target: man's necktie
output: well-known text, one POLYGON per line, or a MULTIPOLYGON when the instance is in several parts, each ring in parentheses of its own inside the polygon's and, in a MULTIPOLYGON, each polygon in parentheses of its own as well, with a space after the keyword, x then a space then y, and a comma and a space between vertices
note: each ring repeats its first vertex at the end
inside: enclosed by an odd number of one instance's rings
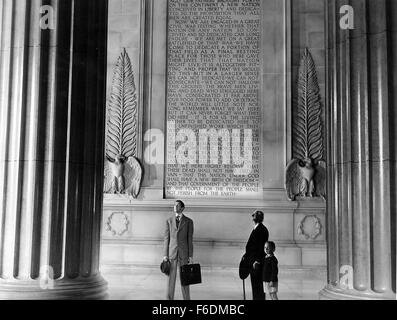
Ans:
POLYGON ((178 215, 176 218, 176 224, 177 230, 179 227, 179 225, 180 219, 178 215))

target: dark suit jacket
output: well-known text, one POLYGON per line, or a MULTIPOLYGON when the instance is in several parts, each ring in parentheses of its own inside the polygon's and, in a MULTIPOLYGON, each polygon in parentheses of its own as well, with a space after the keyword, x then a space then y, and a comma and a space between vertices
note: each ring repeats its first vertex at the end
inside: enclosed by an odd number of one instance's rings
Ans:
POLYGON ((256 261, 262 263, 265 257, 264 248, 265 243, 267 242, 269 237, 269 233, 266 227, 261 223, 252 231, 252 232, 247 243, 246 248, 246 255, 252 265, 256 261))
POLYGON ((278 261, 276 257, 274 256, 270 256, 272 257, 265 257, 264 261, 263 274, 263 281, 266 282, 278 282, 278 261))
POLYGON ((179 224, 179 228, 176 227, 176 218, 174 214, 173 216, 166 221, 164 237, 164 256, 168 256, 170 260, 175 260, 178 256, 178 259, 182 265, 188 264, 189 257, 193 257, 193 234, 194 230, 193 221, 189 218, 184 215, 183 214, 179 224))

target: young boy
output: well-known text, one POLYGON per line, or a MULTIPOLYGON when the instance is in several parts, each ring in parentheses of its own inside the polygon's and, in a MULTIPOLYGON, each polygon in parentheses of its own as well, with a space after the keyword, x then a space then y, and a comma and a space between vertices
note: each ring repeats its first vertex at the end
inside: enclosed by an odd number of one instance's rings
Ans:
POLYGON ((266 255, 263 268, 263 280, 265 283, 265 288, 266 292, 271 296, 271 300, 278 300, 277 294, 278 290, 278 261, 274 254, 276 247, 274 242, 270 241, 266 243, 264 248, 266 255))

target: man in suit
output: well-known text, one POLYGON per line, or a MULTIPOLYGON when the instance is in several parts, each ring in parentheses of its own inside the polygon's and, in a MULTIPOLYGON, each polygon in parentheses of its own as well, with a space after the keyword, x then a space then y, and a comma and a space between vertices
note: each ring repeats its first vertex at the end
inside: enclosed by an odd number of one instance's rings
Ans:
MULTIPOLYGON (((167 293, 167 300, 173 300, 174 297, 177 272, 180 267, 187 264, 193 263, 193 232, 194 230, 193 221, 184 215, 183 214, 185 207, 184 203, 180 200, 177 200, 174 205, 174 215, 166 221, 164 237, 164 261, 169 260, 171 263, 170 272, 168 280, 167 293)), ((184 300, 190 300, 190 293, 189 286, 181 286, 184 300)))
POLYGON ((269 233, 267 229, 263 224, 264 216, 263 212, 259 211, 255 211, 252 215, 253 221, 255 226, 250 236, 246 246, 246 256, 252 268, 250 273, 252 290, 253 300, 264 300, 265 296, 262 277, 263 265, 265 256, 264 247, 269 237, 269 233))

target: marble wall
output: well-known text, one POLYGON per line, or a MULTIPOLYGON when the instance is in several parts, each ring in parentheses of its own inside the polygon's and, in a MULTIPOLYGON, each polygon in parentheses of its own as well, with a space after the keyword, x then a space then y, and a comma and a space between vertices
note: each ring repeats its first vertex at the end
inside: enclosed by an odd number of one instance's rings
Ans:
POLYGON ((109 97, 110 90, 113 76, 113 72, 117 59, 123 48, 126 48, 128 54, 133 62, 133 70, 136 75, 135 80, 138 87, 139 87, 140 75, 140 57, 141 25, 141 0, 109 0, 109 7, 108 38, 108 52, 107 75, 107 96, 109 97))
MULTIPOLYGON (((263 191, 261 198, 249 199, 192 199, 186 200, 186 214, 195 221, 195 259, 204 266, 219 267, 237 267, 252 228, 251 213, 258 208, 265 212, 265 224, 269 229, 271 238, 276 242, 279 261, 282 266, 299 268, 312 267, 326 267, 325 241, 325 203, 318 199, 295 202, 288 202, 284 187, 284 172, 286 164, 291 158, 291 132, 290 128, 292 93, 296 64, 294 54, 305 47, 306 42, 298 43, 290 39, 297 38, 289 31, 299 32, 312 46, 315 59, 322 73, 324 49, 321 45, 320 9, 314 0, 303 3, 313 9, 301 12, 287 0, 262 0, 261 79, 261 96, 262 116, 261 139, 263 158, 261 172, 263 191), (297 13, 304 15, 314 14, 315 20, 299 27, 295 25, 297 13)), ((139 92, 138 97, 142 117, 141 140, 141 158, 146 147, 151 142, 143 140, 145 131, 155 128, 165 133, 166 105, 167 2, 163 0, 109 0, 109 33, 108 88, 116 59, 124 46, 132 61, 139 92)), ((164 198, 164 164, 149 164, 144 161, 144 179, 141 193, 136 201, 117 195, 105 195, 103 224, 101 262, 107 266, 158 265, 162 256, 162 240, 165 221, 172 213, 173 200, 164 198)), ((146 140, 151 140, 150 134, 146 140)))
POLYGON ((292 67, 293 95, 293 99, 296 99, 297 91, 295 84, 298 78, 298 72, 301 58, 305 48, 308 48, 313 57, 315 63, 323 106, 325 102, 325 45, 325 0, 291 0, 292 18, 292 34, 291 38, 292 48, 292 67))

